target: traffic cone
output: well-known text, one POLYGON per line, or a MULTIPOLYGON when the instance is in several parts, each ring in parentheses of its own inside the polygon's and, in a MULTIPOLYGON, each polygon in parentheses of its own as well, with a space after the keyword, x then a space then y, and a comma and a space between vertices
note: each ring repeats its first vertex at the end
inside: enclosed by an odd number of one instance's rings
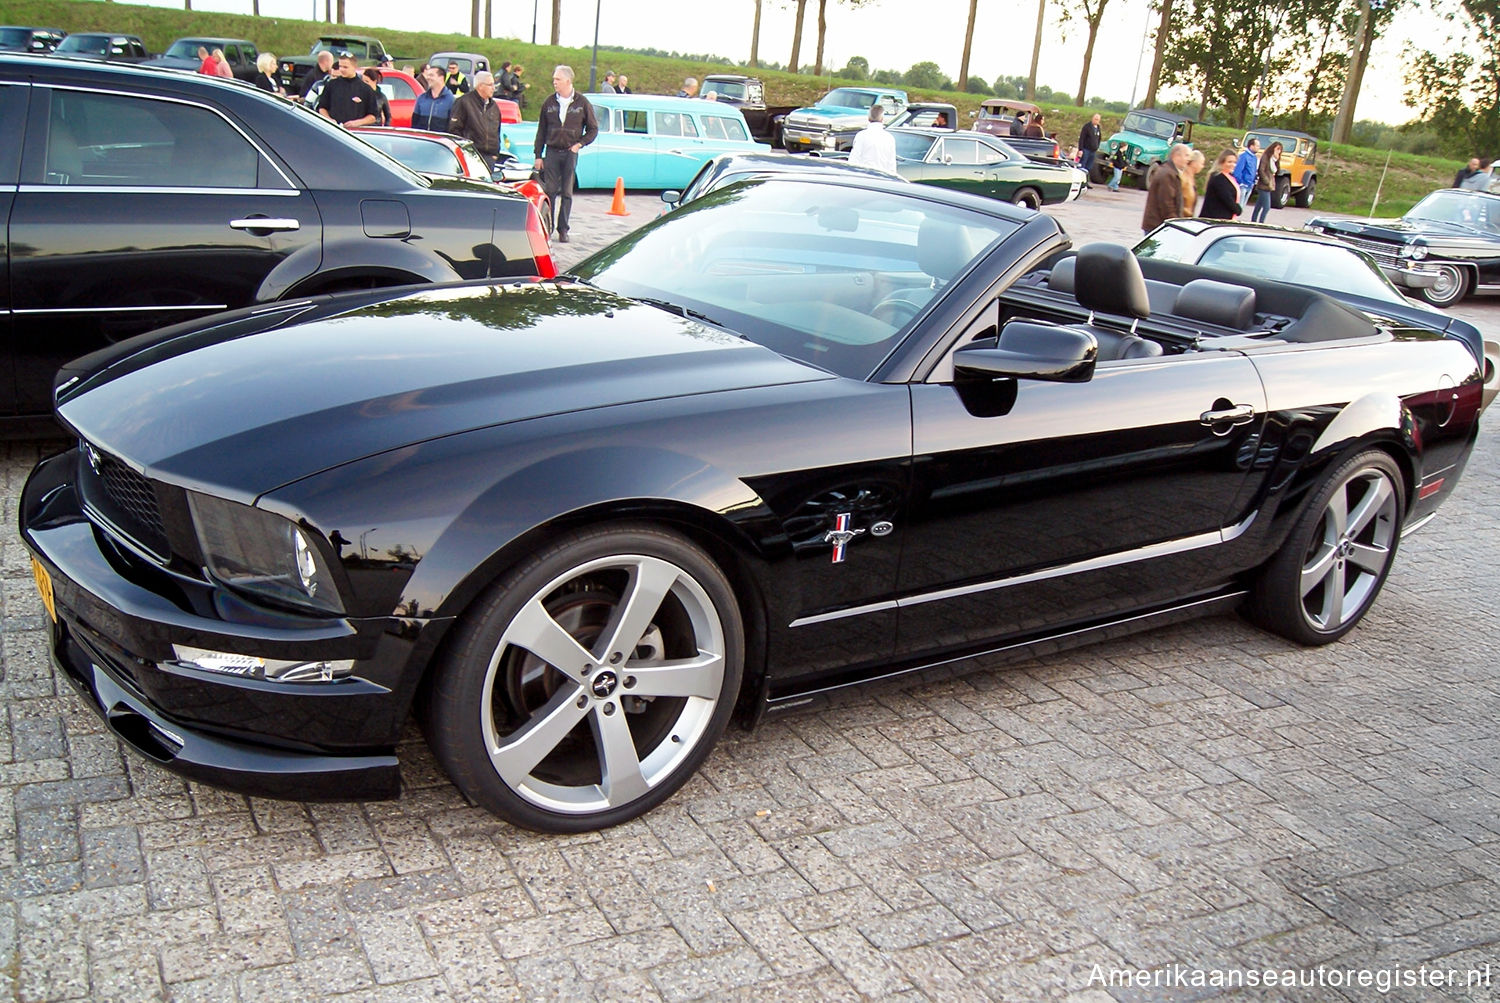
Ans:
POLYGON ((608 215, 623 216, 631 215, 625 205, 623 177, 617 177, 612 205, 608 211, 608 215))

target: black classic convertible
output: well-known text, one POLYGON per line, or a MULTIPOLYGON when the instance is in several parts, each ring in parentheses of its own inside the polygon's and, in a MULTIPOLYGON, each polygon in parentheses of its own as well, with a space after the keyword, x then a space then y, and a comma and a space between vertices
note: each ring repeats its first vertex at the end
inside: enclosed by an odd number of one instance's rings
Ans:
POLYGON ((79 442, 32 472, 18 509, 62 671, 125 742, 172 771, 249 792, 309 799, 396 795, 395 742, 414 707, 441 765, 470 799, 526 828, 570 832, 621 823, 662 802, 695 771, 738 708, 746 721, 822 690, 928 666, 1045 650, 1241 606, 1259 623, 1302 644, 1329 643, 1351 629, 1376 599, 1403 535, 1432 517, 1457 482, 1478 431, 1481 346, 1474 340, 1376 324, 1316 291, 1088 246, 1073 254, 1054 219, 977 197, 894 182, 811 178, 742 181, 699 198, 554 279, 347 294, 232 313, 86 358, 60 374, 56 411, 79 442))

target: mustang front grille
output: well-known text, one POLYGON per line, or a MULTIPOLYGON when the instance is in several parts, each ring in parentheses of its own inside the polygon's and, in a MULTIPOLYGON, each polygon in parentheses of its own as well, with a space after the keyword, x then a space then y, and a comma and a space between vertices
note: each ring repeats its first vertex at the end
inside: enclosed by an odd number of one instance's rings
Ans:
POLYGON ((170 557, 170 547, 155 488, 148 479, 116 458, 83 441, 80 445, 80 485, 85 504, 114 529, 145 550, 164 561, 170 557))

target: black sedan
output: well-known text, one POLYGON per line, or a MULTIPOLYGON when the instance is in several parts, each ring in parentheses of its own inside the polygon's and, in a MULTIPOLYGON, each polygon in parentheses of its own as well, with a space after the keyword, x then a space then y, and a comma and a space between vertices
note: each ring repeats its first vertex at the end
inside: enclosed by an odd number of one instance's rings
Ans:
POLYGON ((1450 307, 1472 293, 1500 294, 1500 195, 1450 188, 1430 194, 1398 220, 1313 219, 1305 225, 1309 230, 1339 239, 1371 255, 1395 283, 1438 307, 1450 307))
POLYGON ((0 218, 8 218, 8 256, 0 257, 0 288, 9 288, 0 324, 9 375, 0 390, 0 423, 34 432, 40 415, 49 427, 54 373, 65 361, 127 337, 218 311, 346 289, 553 272, 541 223, 525 199, 487 184, 425 178, 398 164, 322 118, 246 86, 196 75, 174 74, 72 60, 20 56, 0 58, 0 187, 0 218))
POLYGON ((807 177, 731 184, 647 225, 555 280, 354 295, 231 315, 81 362, 57 409, 78 444, 37 466, 17 506, 62 672, 128 745, 180 774, 264 795, 341 799, 397 793, 395 745, 414 706, 440 764, 470 799, 524 827, 571 832, 621 823, 664 801, 703 761, 737 709, 748 719, 832 688, 929 666, 1048 650, 1242 605, 1257 622, 1302 644, 1330 643, 1352 629, 1376 599, 1404 533, 1431 518, 1455 487, 1477 435, 1481 346, 1468 340, 1382 327, 1314 290, 1134 258, 1123 246, 1087 245, 1071 260, 1072 293, 1046 269, 1070 244, 1054 219, 985 199, 892 182, 807 177), (1147 281, 1174 294, 1153 310, 1147 281))
POLYGON ((891 175, 876 169, 852 165, 845 159, 815 155, 811 157, 780 153, 726 153, 714 157, 707 161, 682 190, 666 190, 661 193, 663 212, 672 211, 728 184, 754 177, 774 177, 820 175, 834 178, 863 177, 867 179, 892 179, 891 175))
MULTIPOLYGON (((1410 325, 1471 340, 1481 337, 1479 330, 1468 322, 1412 303, 1400 292, 1373 258, 1346 243, 1331 237, 1261 225, 1198 219, 1173 219, 1145 236, 1133 249, 1139 257, 1211 267, 1235 275, 1281 281, 1323 290, 1343 303, 1372 315, 1377 322, 1410 325)), ((1487 408, 1500 388, 1500 342, 1486 338, 1483 406, 1487 408)))

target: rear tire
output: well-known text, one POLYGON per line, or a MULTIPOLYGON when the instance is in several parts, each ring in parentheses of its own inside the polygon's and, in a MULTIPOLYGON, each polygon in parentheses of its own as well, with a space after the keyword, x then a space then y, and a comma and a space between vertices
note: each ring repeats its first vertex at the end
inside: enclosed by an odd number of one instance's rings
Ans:
POLYGON ((1398 547, 1405 512, 1404 481, 1394 460, 1381 450, 1369 450, 1353 456, 1330 474, 1305 508, 1281 549, 1264 568, 1247 607, 1247 617, 1274 633, 1308 646, 1328 644, 1349 632, 1370 608, 1386 579, 1398 547))
POLYGON ((1042 204, 1042 198, 1039 192, 1031 188, 1021 188, 1013 195, 1013 204, 1032 210, 1039 210, 1042 204))
POLYGON ((729 581, 709 556, 688 540, 649 525, 601 527, 568 535, 509 570, 462 616, 420 709, 424 730, 438 762, 463 793, 479 805, 520 827, 561 834, 605 828, 636 818, 664 801, 693 775, 724 731, 738 695, 743 663, 743 630, 739 609, 729 581))

